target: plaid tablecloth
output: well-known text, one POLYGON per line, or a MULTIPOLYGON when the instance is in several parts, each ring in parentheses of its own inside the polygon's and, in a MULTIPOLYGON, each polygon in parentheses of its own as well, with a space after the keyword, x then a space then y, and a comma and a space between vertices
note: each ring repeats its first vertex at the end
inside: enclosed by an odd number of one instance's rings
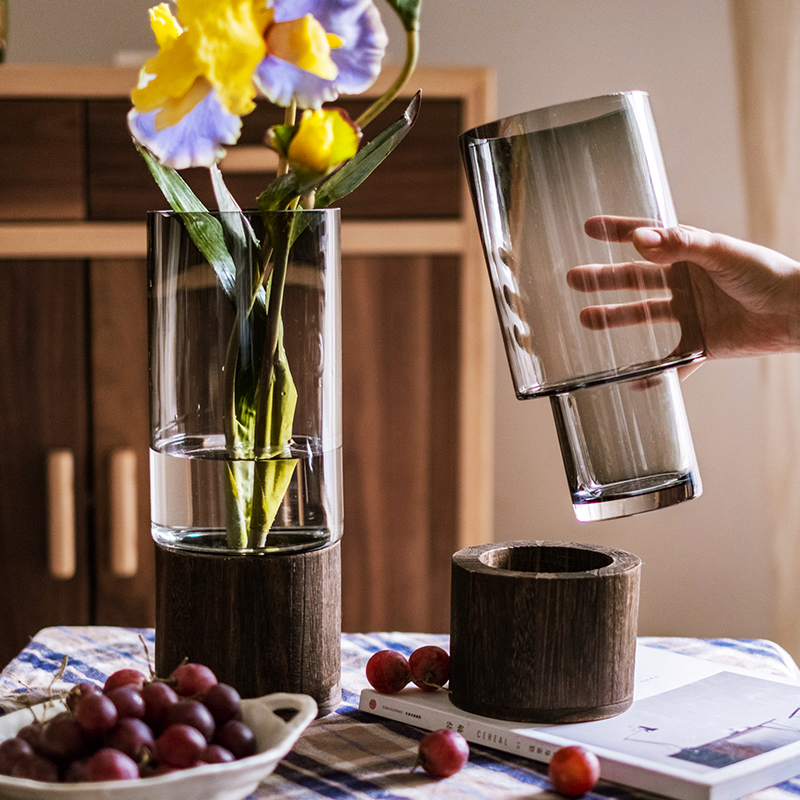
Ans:
MULTIPOLYGON (((366 685, 363 668, 372 652, 389 647, 408 654, 423 644, 449 645, 447 636, 400 633, 346 634, 342 637, 343 702, 336 712, 313 723, 288 755, 252 798, 267 798, 278 794, 290 798, 343 800, 347 798, 379 798, 383 800, 471 798, 514 800, 549 791, 545 766, 472 744, 469 764, 460 773, 438 782, 418 770, 412 772, 418 742, 425 732, 405 724, 387 721, 357 710, 359 693, 366 685)), ((25 706, 25 695, 46 695, 51 685, 57 690, 84 680, 102 683, 109 674, 122 667, 136 667, 147 672, 145 649, 154 650, 153 631, 102 627, 59 627, 42 630, 13 662, 0 673, 0 714, 25 706), (66 653, 70 659, 62 679, 52 683, 66 653)), ((800 671, 788 654, 775 644, 764 640, 644 638, 649 645, 772 674, 800 679, 800 671)), ((762 800, 784 800, 800 794, 800 777, 750 796, 762 800)), ((646 795, 601 782, 590 797, 629 800, 646 795)))

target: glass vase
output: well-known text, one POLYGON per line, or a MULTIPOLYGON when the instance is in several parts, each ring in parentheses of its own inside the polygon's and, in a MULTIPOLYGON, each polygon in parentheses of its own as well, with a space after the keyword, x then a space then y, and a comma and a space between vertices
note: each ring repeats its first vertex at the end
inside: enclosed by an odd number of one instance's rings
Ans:
POLYGON ((597 217, 628 218, 640 226, 673 227, 677 222, 647 94, 628 92, 558 105, 520 114, 475 128, 461 135, 461 146, 507 356, 517 398, 550 397, 575 513, 579 521, 598 520, 650 511, 697 497, 702 491, 695 455, 675 369, 703 358, 705 348, 686 264, 652 270, 648 281, 631 282, 625 289, 576 290, 568 281, 568 272, 575 267, 622 266, 642 259, 631 243, 598 235, 597 217), (639 324, 587 328, 580 313, 589 306, 607 307, 627 303, 643 309, 639 324), (669 313, 649 314, 654 307, 668 309, 669 313))
POLYGON ((151 510, 153 539, 164 546, 195 551, 300 552, 315 549, 340 540, 343 526, 341 467, 340 251, 338 210, 240 214, 231 212, 204 215, 155 212, 149 215, 151 420, 151 510), (217 225, 232 242, 231 230, 243 223, 247 228, 247 246, 239 250, 233 245, 216 265, 198 247, 189 232, 217 225))
POLYGON ((244 698, 279 692, 301 692, 315 698, 321 715, 331 712, 340 700, 341 567, 339 541, 343 532, 340 317, 340 221, 338 209, 285 212, 149 213, 148 221, 152 532, 156 551, 156 671, 165 677, 184 659, 209 665, 220 681, 234 686, 244 698))

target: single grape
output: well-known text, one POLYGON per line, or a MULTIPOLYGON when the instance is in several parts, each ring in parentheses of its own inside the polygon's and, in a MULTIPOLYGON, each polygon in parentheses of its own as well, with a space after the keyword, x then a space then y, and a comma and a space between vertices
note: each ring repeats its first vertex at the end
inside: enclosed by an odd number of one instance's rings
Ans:
POLYGON ((24 757, 33 755, 34 751, 29 742, 16 736, 0 742, 0 775, 10 775, 15 763, 24 757))
POLYGON ((96 685, 86 682, 82 682, 73 686, 70 690, 65 701, 67 706, 70 711, 74 711, 74 710, 81 695, 91 693, 101 693, 102 690, 96 685))
POLYGON ((452 730, 440 729, 426 735, 419 743, 417 764, 423 768, 430 776, 437 778, 446 778, 456 773, 467 763, 469 756, 469 746, 462 735, 452 730))
POLYGON ((34 751, 38 751, 43 730, 43 723, 36 721, 23 726, 17 733, 16 736, 25 741, 31 746, 34 751))
POLYGON ((165 728, 175 724, 184 724, 195 728, 203 734, 207 742, 211 740, 216 727, 214 718, 209 710, 201 703, 192 699, 182 698, 179 702, 168 706, 165 710, 163 722, 165 728))
POLYGON ((131 717, 132 718, 143 719, 145 714, 145 702, 141 694, 140 690, 129 684, 114 688, 106 692, 106 696, 112 701, 116 709, 119 718, 131 717))
POLYGON ((111 748, 101 748, 87 760, 85 768, 85 780, 93 782, 139 779, 139 772, 137 764, 128 756, 121 752, 111 748))
POLYGON ((218 726, 231 719, 241 719, 241 698, 237 690, 227 684, 217 683, 209 688, 202 697, 202 702, 211 713, 218 726))
POLYGON ((178 702, 179 698, 172 688, 163 682, 153 682, 142 688, 141 695, 145 705, 145 711, 144 720, 153 730, 157 735, 164 727, 164 716, 168 707, 178 702))
POLYGON ((76 719, 68 712, 63 712, 49 720, 43 727, 39 743, 40 752, 60 765, 65 765, 87 754, 88 750, 85 733, 76 719))
POLYGON ((376 691, 388 694, 393 694, 402 690, 411 679, 411 672, 408 660, 399 652, 387 649, 379 651, 372 655, 366 664, 366 678, 376 691))
POLYGON ((202 755, 202 761, 205 763, 224 763, 231 762, 236 760, 232 753, 222 746, 214 744, 209 744, 205 749, 202 755))
POLYGON ((118 750, 138 762, 144 751, 148 750, 152 754, 155 749, 155 738, 150 728, 140 719, 127 717, 119 720, 115 726, 104 736, 104 746, 118 750))
POLYGON ((202 733, 193 727, 182 724, 176 724, 166 728, 156 741, 156 756, 159 762, 168 766, 178 768, 186 768, 194 766, 199 763, 207 743, 202 733))
POLYGON ((79 782, 84 782, 88 780, 86 773, 86 769, 89 759, 88 755, 85 757, 74 761, 67 766, 63 774, 63 781, 68 783, 79 782))
POLYGON ((204 665, 190 662, 182 664, 174 670, 170 677, 174 680, 174 689, 179 696, 192 697, 203 693, 218 682, 216 677, 212 670, 204 665))
POLYGON ((23 756, 16 761, 11 771, 11 777, 22 778, 45 782, 57 782, 59 778, 59 771, 57 765, 51 760, 34 752, 33 754, 23 756))
POLYGON ((553 755, 548 766, 548 776, 556 792, 565 796, 573 798, 580 797, 593 789, 600 777, 600 765, 597 756, 590 751, 580 746, 568 746, 558 749, 553 755))
POLYGON ((132 686, 141 690, 146 681, 146 676, 137 670, 128 668, 123 668, 112 673, 107 679, 103 687, 103 692, 107 693, 114 689, 124 686, 132 686))
POLYGON ((408 660, 412 680, 417 686, 425 691, 434 691, 446 684, 449 679, 449 664, 450 658, 448 653, 440 647, 432 645, 428 645, 419 648, 412 653, 408 660))
POLYGON ((75 718, 82 729, 89 735, 95 737, 101 736, 114 727, 118 718, 117 710, 113 702, 104 694, 87 693, 80 696, 75 708, 75 718))
POLYGON ((214 744, 218 744, 230 751, 237 760, 254 754, 256 749, 255 735, 247 725, 237 720, 229 720, 217 729, 212 740, 214 744))

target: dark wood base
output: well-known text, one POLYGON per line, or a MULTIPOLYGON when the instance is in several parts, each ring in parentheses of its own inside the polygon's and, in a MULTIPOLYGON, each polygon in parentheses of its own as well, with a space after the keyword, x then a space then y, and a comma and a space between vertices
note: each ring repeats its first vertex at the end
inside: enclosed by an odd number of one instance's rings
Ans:
POLYGON ((156 544, 156 672, 164 677, 185 659, 209 665, 220 681, 234 686, 244 698, 278 692, 305 693, 316 699, 321 716, 335 710, 341 699, 341 582, 340 547, 339 543, 306 553, 271 556, 204 554, 167 548, 156 544))
POLYGON ((639 596, 640 558, 624 551, 590 545, 544 541, 527 541, 483 545, 462 550, 453 556, 451 589, 450 698, 457 707, 479 715, 517 721, 543 723, 571 723, 606 718, 623 712, 632 702, 639 596))

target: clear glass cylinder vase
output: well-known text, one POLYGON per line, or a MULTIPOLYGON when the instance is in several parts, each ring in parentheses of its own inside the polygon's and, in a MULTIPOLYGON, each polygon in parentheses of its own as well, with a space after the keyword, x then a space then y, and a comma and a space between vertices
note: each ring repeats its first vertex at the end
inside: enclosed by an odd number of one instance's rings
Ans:
POLYGON ((542 108, 482 125, 462 134, 461 147, 510 370, 518 399, 550 397, 575 513, 580 521, 607 519, 649 511, 696 497, 703 491, 675 370, 703 358, 705 349, 687 264, 653 265, 644 278, 635 272, 641 259, 626 231, 643 226, 669 227, 678 224, 646 92, 625 92, 542 108), (635 324, 586 324, 586 319, 613 308, 636 310, 635 324), (609 285, 596 276, 612 273, 634 277, 609 285), (588 277, 580 289, 568 277, 575 268, 588 277))
POLYGON ((239 553, 302 553, 340 540, 343 529, 341 438, 340 222, 338 209, 273 212, 150 213, 148 218, 151 445, 151 509, 153 538, 161 546, 192 551, 239 553))

